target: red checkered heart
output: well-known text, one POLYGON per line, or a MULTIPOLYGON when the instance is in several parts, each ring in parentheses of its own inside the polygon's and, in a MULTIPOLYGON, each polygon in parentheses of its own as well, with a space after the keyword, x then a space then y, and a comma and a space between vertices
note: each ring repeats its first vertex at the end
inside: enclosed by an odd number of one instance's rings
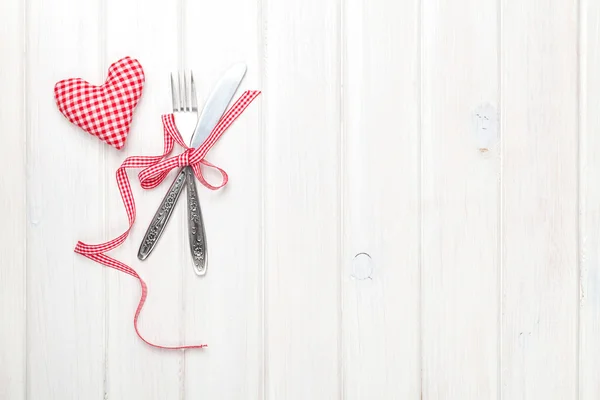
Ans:
POLYGON ((54 89, 55 97, 58 108, 69 121, 117 149, 121 149, 125 143, 130 127, 134 110, 141 96, 145 78, 141 64, 136 60, 129 57, 125 57, 111 65, 108 71, 108 77, 104 84, 100 86, 93 85, 79 78, 58 81, 54 89))

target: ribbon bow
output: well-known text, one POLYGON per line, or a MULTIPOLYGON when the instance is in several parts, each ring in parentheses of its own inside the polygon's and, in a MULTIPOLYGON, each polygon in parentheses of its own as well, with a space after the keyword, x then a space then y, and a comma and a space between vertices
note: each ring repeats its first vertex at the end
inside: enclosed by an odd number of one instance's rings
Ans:
POLYGON ((206 344, 194 345, 166 346, 156 345, 144 339, 138 328, 138 319, 147 296, 147 286, 134 269, 119 261, 105 254, 119 246, 125 241, 129 234, 135 221, 136 215, 135 202, 126 170, 134 168, 144 168, 138 175, 142 188, 149 189, 156 187, 164 180, 172 169, 189 165, 194 170, 194 174, 203 185, 213 191, 227 185, 228 177, 225 171, 203 159, 216 142, 229 127, 260 93, 260 91, 246 91, 222 117, 203 144, 197 148, 191 148, 186 145, 176 127, 173 114, 162 115, 164 134, 164 150, 162 155, 156 156, 133 156, 126 158, 117 170, 116 175, 117 184, 128 216, 129 226, 127 230, 117 237, 105 243, 90 245, 79 241, 75 248, 75 252, 101 264, 128 274, 139 280, 142 292, 133 320, 135 330, 140 339, 151 346, 164 349, 180 349, 203 348, 206 344), (214 186, 208 183, 203 176, 201 165, 217 169, 221 174, 223 179, 220 185, 214 186), (175 142, 185 149, 184 153, 168 158, 166 157, 172 152, 175 142))
POLYGON ((260 93, 259 91, 247 91, 242 95, 225 115, 219 121, 209 136, 202 145, 196 148, 191 148, 186 145, 177 129, 175 125, 173 114, 163 115, 163 124, 165 132, 165 150, 169 154, 173 147, 173 142, 176 142, 186 150, 177 156, 165 159, 142 170, 138 175, 142 188, 146 189, 150 189, 159 185, 173 168, 191 166, 197 179, 206 187, 212 190, 216 190, 226 185, 228 181, 228 176, 224 170, 203 159, 224 132, 231 124, 260 93), (218 170, 222 176, 222 180, 221 184, 214 186, 208 183, 205 179, 202 173, 201 164, 218 170))

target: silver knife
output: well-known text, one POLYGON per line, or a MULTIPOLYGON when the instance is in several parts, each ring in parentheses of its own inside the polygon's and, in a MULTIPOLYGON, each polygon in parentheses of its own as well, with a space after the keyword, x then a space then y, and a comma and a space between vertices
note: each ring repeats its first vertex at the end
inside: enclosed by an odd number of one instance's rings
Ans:
MULTIPOLYGON (((188 201, 188 223, 190 246, 196 274, 205 275, 207 266, 206 236, 197 194, 194 176, 192 170, 189 166, 181 169, 167 193, 155 215, 142 241, 138 254, 139 260, 145 260, 153 250, 168 221, 185 183, 187 183, 188 201)), ((190 147, 198 147, 204 142, 227 108, 239 86, 246 72, 246 64, 240 63, 230 68, 218 82, 213 89, 199 117, 190 143, 190 147)))
POLYGON ((218 122, 226 110, 237 90, 247 70, 246 64, 242 63, 238 63, 230 68, 222 77, 213 89, 199 118, 193 135, 191 141, 191 147, 199 147, 206 139, 218 122))

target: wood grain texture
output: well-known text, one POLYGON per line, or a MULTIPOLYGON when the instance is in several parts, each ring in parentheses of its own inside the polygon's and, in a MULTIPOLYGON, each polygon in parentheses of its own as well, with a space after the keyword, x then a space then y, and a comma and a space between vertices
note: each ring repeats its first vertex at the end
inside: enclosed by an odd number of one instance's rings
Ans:
MULTIPOLYGON (((138 0, 106 0, 105 18, 106 22, 105 55, 105 68, 121 57, 128 56, 137 58, 145 69, 146 81, 142 99, 136 109, 132 126, 124 151, 117 152, 109 148, 107 168, 114 172, 128 155, 157 155, 163 152, 163 130, 160 115, 172 112, 169 73, 178 71, 180 56, 180 4, 176 2, 150 3, 138 0)), ((137 259, 137 252, 148 225, 174 177, 175 171, 158 187, 152 190, 141 190, 135 171, 129 173, 137 209, 137 220, 127 241, 119 248, 112 252, 116 258, 135 268, 149 286, 148 298, 140 319, 140 331, 150 341, 163 345, 175 345, 183 342, 182 309, 182 276, 184 263, 183 251, 187 248, 184 240, 185 226, 182 218, 186 211, 185 194, 181 197, 170 221, 152 254, 143 262, 137 259)), ((170 399, 183 398, 183 353, 153 349, 138 339, 132 325, 132 318, 140 296, 139 282, 129 276, 113 270, 107 270, 108 315, 107 322, 108 340, 107 393, 109 398, 170 399)), ((112 238, 126 228, 126 217, 113 174, 105 182, 106 188, 108 233, 112 238)))
POLYGON ((498 395, 498 336, 499 195, 500 150, 498 144, 497 108, 498 104, 498 9, 496 0, 463 0, 459 2, 442 0, 423 0, 422 51, 422 241, 422 326, 423 398, 482 399, 496 399, 498 395))
POLYGON ((309 0, 301 2, 266 1, 264 39, 266 44, 264 93, 263 104, 265 124, 265 234, 265 272, 266 398, 271 400, 282 399, 324 399, 339 398, 339 334, 340 320, 339 265, 340 193, 339 189, 340 115, 340 77, 339 32, 340 4, 338 0, 309 0))
POLYGON ((104 271, 73 251, 77 240, 97 238, 104 225, 104 194, 106 171, 104 152, 97 139, 71 124, 59 112, 53 99, 53 84, 64 78, 81 77, 94 82, 100 82, 105 78, 97 51, 93 51, 101 41, 101 28, 97 16, 101 5, 100 1, 83 2, 71 0, 56 3, 39 0, 30 0, 27 4, 27 104, 27 204, 28 208, 27 229, 27 397, 31 399, 103 399, 105 348, 104 271))
POLYGON ((24 16, 24 4, 17 0, 0 2, 0 37, 13 39, 0 41, 0 88, 0 135, 2 142, 0 149, 0 167, 3 171, 1 181, 3 189, 0 199, 0 209, 9 211, 4 213, 4 227, 0 231, 0 399, 21 399, 25 397, 26 383, 26 239, 26 187, 25 183, 26 169, 26 123, 23 106, 25 99, 25 70, 26 64, 24 54, 25 35, 24 16))
POLYGON ((9 218, 0 232, 0 399, 349 399, 569 399, 594 400, 600 397, 600 190, 599 132, 600 82, 600 4, 592 0, 369 0, 306 0, 302 2, 255 0, 148 2, 141 0, 5 0, 0 3, 0 162, 3 168, 0 205, 9 218), (201 105, 224 70, 239 60, 249 64, 241 89, 262 89, 263 93, 228 131, 206 158, 229 172, 230 185, 216 193, 198 186, 209 238, 208 274, 200 279, 193 273, 187 235, 186 200, 183 195, 153 255, 142 263, 135 256, 144 233, 174 174, 156 190, 141 190, 135 172, 129 172, 138 208, 136 223, 126 243, 111 254, 135 268, 149 284, 149 295, 139 326, 148 339, 162 344, 209 343, 203 351, 174 352, 155 350, 138 340, 131 322, 141 291, 135 279, 94 263, 72 252, 77 239, 97 244, 124 231, 126 218, 113 174, 127 155, 158 155, 162 149, 161 114, 171 112, 168 73, 186 68, 194 71, 201 105), (58 111, 51 92, 56 81, 73 76, 102 84, 109 64, 126 55, 140 59, 148 78, 125 149, 117 152, 69 123, 58 111))
MULTIPOLYGON (((262 228, 261 223, 262 185, 262 144, 260 124, 261 95, 240 117, 223 136, 207 156, 207 160, 226 170, 230 178, 228 185, 219 191, 212 191, 198 184, 199 196, 207 231, 208 251, 208 270, 204 277, 194 275, 187 237, 187 220, 181 232, 186 236, 182 240, 185 245, 183 270, 184 282, 184 332, 186 341, 201 340, 210 346, 202 352, 185 352, 185 397, 191 399, 209 398, 230 399, 263 399, 262 272, 262 228)), ((187 2, 183 14, 183 64, 194 70, 198 89, 199 103, 203 104, 222 75, 229 67, 238 62, 246 62, 248 70, 235 98, 245 90, 261 88, 261 56, 259 24, 259 3, 242 0, 224 0, 211 5, 209 14, 205 2, 187 2)), ((217 183, 221 177, 209 168, 204 168, 205 176, 213 183, 217 183)))
POLYGON ((596 71, 600 70, 600 35, 600 4, 594 1, 582 0, 580 4, 580 104, 580 145, 579 149, 580 159, 580 212, 579 217, 580 239, 580 321, 579 352, 579 400, 592 400, 600 397, 600 382, 598 378, 600 371, 600 196, 598 185, 600 179, 600 160, 597 155, 600 150, 600 120, 598 112, 600 108, 600 78, 596 71))
POLYGON ((501 76, 502 166, 502 352, 502 397, 508 399, 521 398, 568 399, 577 398, 578 384, 577 332, 578 326, 578 165, 578 66, 577 57, 578 47, 577 2, 560 0, 537 0, 524 3, 512 0, 502 0, 501 76))
POLYGON ((420 267, 419 263, 420 241, 420 139, 419 130, 420 72, 419 1, 404 2, 349 0, 345 2, 343 18, 343 84, 343 135, 341 172, 343 179, 343 215, 341 279, 342 289, 343 399, 383 399, 395 396, 404 399, 420 399, 420 267))

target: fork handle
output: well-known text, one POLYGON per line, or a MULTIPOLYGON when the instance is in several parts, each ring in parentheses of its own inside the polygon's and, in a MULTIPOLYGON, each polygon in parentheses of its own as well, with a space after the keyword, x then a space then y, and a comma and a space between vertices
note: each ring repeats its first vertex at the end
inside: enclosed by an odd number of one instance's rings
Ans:
POLYGON ((153 250, 158 240, 162 234, 169 219, 173 211, 177 201, 185 184, 186 178, 186 168, 182 168, 179 172, 162 201, 151 222, 146 232, 139 249, 138 254, 138 259, 145 260, 153 250))
POLYGON ((188 209, 188 233, 190 245, 190 249, 193 261, 195 273, 200 276, 206 274, 207 268, 207 245, 205 228, 197 191, 193 170, 189 167, 185 167, 186 173, 188 209))

